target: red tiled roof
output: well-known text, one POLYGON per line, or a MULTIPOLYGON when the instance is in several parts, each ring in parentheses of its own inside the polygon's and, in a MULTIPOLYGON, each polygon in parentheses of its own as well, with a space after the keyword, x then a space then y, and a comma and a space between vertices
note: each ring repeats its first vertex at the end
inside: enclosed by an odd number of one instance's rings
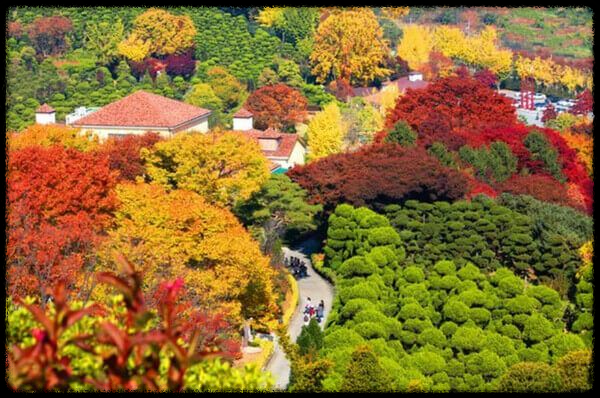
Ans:
POLYGON ((36 113, 52 113, 56 111, 50 106, 46 103, 44 103, 44 104, 37 108, 36 113))
POLYGON ((295 145, 298 140, 298 134, 283 133, 273 129, 269 128, 265 131, 254 129, 238 132, 257 141, 260 139, 272 139, 278 141, 278 146, 276 150, 262 150, 267 158, 283 158, 288 159, 291 155, 295 145))
POLYGON ((253 114, 245 108, 242 108, 236 112, 233 116, 236 118, 249 118, 253 116, 253 114))
POLYGON ((392 84, 397 86, 400 92, 402 92, 409 88, 414 89, 418 89, 427 87, 429 83, 427 81, 419 80, 414 81, 410 81, 408 77, 403 77, 393 81, 383 84, 383 86, 393 85, 392 84))
POLYGON ((139 90, 88 115, 74 122, 73 126, 108 126, 173 128, 204 115, 208 115, 211 111, 158 95, 139 90))

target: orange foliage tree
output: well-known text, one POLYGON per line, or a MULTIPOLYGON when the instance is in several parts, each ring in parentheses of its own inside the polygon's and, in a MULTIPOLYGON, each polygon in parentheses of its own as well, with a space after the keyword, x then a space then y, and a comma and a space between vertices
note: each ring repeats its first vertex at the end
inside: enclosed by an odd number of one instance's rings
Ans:
MULTIPOLYGON (((116 179, 115 173, 110 170, 106 156, 95 152, 83 153, 75 150, 54 146, 49 148, 33 147, 11 152, 9 157, 7 186, 8 216, 7 280, 9 294, 15 296, 34 295, 46 299, 47 291, 58 283, 65 283, 70 290, 87 281, 90 273, 86 271, 87 266, 92 267, 94 263, 94 249, 103 232, 110 224, 117 200, 113 190, 116 179)), ((80 295, 87 291, 79 286, 80 295)))
POLYGON ((254 123, 257 128, 262 129, 269 127, 276 129, 291 129, 295 123, 304 121, 307 115, 307 101, 299 91, 288 86, 285 84, 281 83, 279 84, 261 87, 250 95, 245 105, 254 115, 254 123))
POLYGON ((59 145, 68 148, 73 148, 82 151, 88 151, 98 148, 98 138, 86 132, 82 132, 78 129, 60 125, 48 125, 32 124, 23 131, 16 133, 8 133, 9 137, 8 143, 9 145, 9 150, 18 150, 26 147, 35 146, 41 146, 46 147, 54 145, 59 145))
POLYGON ((258 246, 234 216, 227 210, 210 204, 201 196, 191 191, 175 190, 168 192, 162 186, 155 184, 127 184, 116 187, 121 204, 116 214, 116 228, 110 232, 110 239, 102 250, 103 266, 110 268, 114 267, 109 254, 114 248, 129 258, 142 272, 148 295, 152 293, 162 281, 180 276, 189 288, 188 296, 195 307, 226 312, 236 321, 251 317, 259 321, 268 321, 278 312, 272 289, 274 271, 270 268, 268 258, 262 255, 258 246))

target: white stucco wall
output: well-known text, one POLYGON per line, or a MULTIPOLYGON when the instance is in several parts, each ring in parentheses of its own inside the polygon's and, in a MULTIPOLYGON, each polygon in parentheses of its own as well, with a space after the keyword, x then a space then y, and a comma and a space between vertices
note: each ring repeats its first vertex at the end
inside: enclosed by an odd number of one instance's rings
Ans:
POLYGON ((233 120, 233 130, 242 131, 247 131, 252 129, 253 127, 253 119, 252 117, 246 118, 238 118, 234 117, 233 120))
POLYGON ((269 157, 267 158, 269 159, 283 168, 289 169, 297 165, 303 165, 305 162, 305 157, 306 151, 303 145, 298 142, 297 141, 289 158, 285 159, 269 157))
POLYGON ((39 124, 45 125, 46 124, 52 124, 56 123, 56 115, 53 111, 53 113, 36 113, 35 115, 36 123, 39 124))
POLYGON ((74 126, 79 128, 83 131, 89 131, 98 136, 101 142, 105 140, 112 134, 142 135, 150 131, 158 133, 162 138, 170 138, 175 134, 184 132, 198 132, 205 133, 209 131, 208 122, 208 114, 207 116, 194 120, 187 124, 179 126, 173 131, 166 128, 146 127, 106 127, 84 126, 74 126))

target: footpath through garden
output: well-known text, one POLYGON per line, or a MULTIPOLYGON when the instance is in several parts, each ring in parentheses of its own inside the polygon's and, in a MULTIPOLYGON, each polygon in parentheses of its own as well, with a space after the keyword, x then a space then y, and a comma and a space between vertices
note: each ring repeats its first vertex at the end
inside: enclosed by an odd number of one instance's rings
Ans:
MULTIPOLYGON (((315 271, 310 260, 310 255, 318 250, 319 244, 315 239, 308 239, 292 249, 284 247, 283 251, 286 258, 293 256, 298 258, 306 263, 308 276, 298 280, 299 300, 296 310, 290 322, 288 329, 288 334, 294 343, 299 335, 303 325, 303 307, 307 298, 310 297, 312 303, 316 306, 323 299, 325 306, 324 318, 320 326, 323 328, 325 324, 332 307, 332 303, 334 296, 334 289, 332 285, 315 271)), ((266 370, 271 372, 275 381, 274 389, 281 390, 286 389, 289 382, 290 372, 290 364, 279 344, 275 341, 274 351, 270 361, 267 365, 266 370)))

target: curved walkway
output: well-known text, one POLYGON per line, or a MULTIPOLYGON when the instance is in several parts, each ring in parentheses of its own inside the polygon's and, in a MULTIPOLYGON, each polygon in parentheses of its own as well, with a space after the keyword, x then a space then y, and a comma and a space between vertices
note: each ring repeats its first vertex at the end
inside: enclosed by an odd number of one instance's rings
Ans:
MULTIPOLYGON (((303 308, 306 298, 310 296, 312 304, 316 305, 323 299, 325 306, 324 319, 321 324, 322 329, 326 323, 326 320, 331 310, 334 294, 334 290, 332 285, 318 274, 313 268, 310 259, 310 254, 318 250, 319 245, 317 241, 312 238, 303 242, 293 249, 285 247, 282 249, 286 258, 291 256, 299 258, 304 261, 307 267, 308 276, 297 281, 299 293, 299 302, 288 328, 288 333, 293 343, 301 332, 303 324, 303 308)), ((288 360, 276 341, 273 355, 267 365, 266 370, 271 372, 275 380, 274 389, 281 390, 286 389, 289 382, 290 372, 290 365, 288 360)))

